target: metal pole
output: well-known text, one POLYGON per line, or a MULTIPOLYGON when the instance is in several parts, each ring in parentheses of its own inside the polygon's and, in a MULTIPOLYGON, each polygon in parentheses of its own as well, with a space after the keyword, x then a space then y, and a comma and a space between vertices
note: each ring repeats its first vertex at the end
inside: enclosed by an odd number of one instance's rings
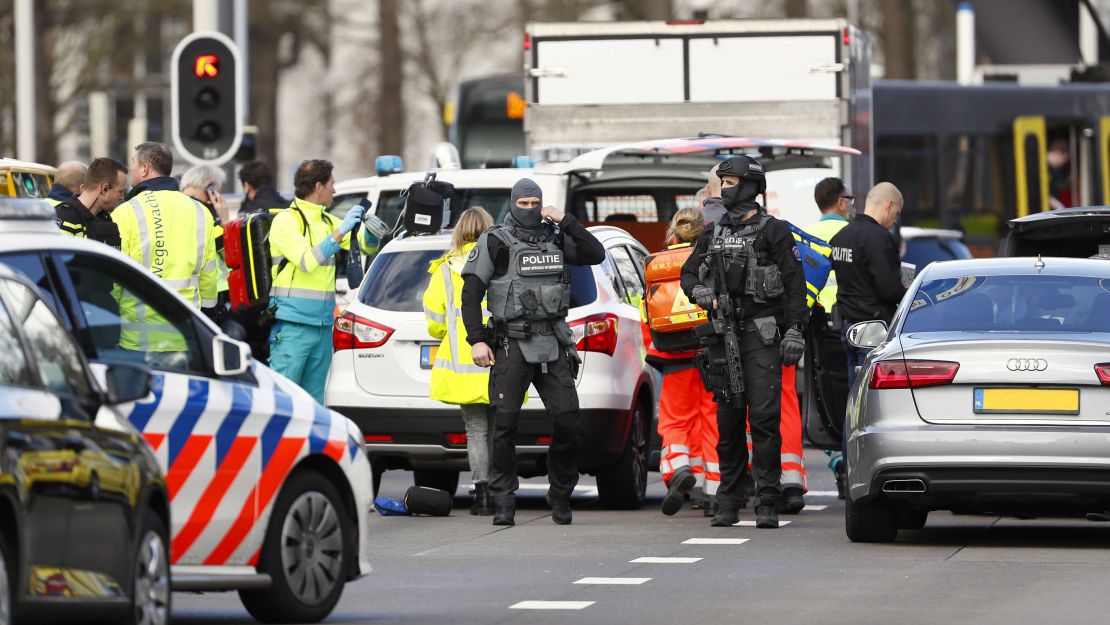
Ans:
POLYGON ((1099 33, 1098 26, 1091 13, 1092 6, 1086 2, 1079 2, 1079 45, 1082 64, 1089 67, 1099 63, 1098 51, 1099 39, 1099 33))
POLYGON ((219 31, 219 0, 193 0, 193 32, 212 31, 219 31))
POLYGON ((238 73, 241 84, 241 91, 243 99, 242 116, 244 126, 248 124, 250 116, 249 66, 249 41, 248 18, 248 5, 247 0, 235 0, 234 9, 233 38, 239 49, 241 66, 238 73))
POLYGON ((15 20, 16 102, 17 157, 23 160, 36 161, 36 140, 35 79, 36 69, 33 0, 16 0, 14 10, 15 20))
POLYGON ((975 70, 975 49, 976 45, 975 32, 975 18, 973 6, 968 2, 962 2, 958 7, 956 17, 957 65, 957 80, 959 84, 964 85, 972 84, 975 70))

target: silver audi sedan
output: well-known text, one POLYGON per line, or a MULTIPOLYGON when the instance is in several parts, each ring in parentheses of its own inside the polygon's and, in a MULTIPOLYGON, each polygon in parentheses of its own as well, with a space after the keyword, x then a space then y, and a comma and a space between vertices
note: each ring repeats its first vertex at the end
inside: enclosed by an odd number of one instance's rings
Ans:
POLYGON ((857 347, 874 348, 861 369, 848 401, 846 533, 855 542, 893 541, 899 529, 921 529, 932 509, 1028 516, 1105 516, 1110 509, 1110 260, 1026 257, 950 261, 931 264, 919 274, 901 303, 889 330, 882 321, 863 322, 849 328, 849 338, 857 347))

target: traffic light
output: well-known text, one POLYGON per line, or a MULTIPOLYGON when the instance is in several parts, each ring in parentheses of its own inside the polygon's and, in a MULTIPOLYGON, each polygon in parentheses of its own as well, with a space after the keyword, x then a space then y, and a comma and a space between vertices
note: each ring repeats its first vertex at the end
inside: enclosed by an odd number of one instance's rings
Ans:
POLYGON ((239 148, 242 138, 242 95, 238 76, 240 62, 238 49, 228 37, 219 32, 198 32, 185 37, 175 49, 171 67, 172 131, 175 148, 190 162, 220 165, 231 159, 239 148))

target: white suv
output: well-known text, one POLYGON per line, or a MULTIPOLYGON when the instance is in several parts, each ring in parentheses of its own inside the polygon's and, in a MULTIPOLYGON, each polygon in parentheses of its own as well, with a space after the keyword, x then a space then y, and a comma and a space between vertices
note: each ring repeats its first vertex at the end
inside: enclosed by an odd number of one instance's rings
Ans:
MULTIPOLYGON (((421 301, 429 280, 428 263, 445 252, 451 237, 442 234, 399 239, 389 243, 373 262, 356 299, 345 308, 333 331, 334 354, 325 403, 356 421, 363 433, 377 480, 385 469, 413 469, 416 483, 456 491, 460 471, 467 469, 466 440, 458 407, 429 399, 431 365, 438 342, 428 334, 421 301)), ((643 268, 647 250, 623 229, 604 226, 589 228, 606 248, 606 260, 598 266, 569 267, 572 292, 568 321, 575 334, 583 361, 576 383, 581 406, 579 467, 582 472, 596 475, 600 499, 611 508, 638 508, 643 502, 646 484, 648 444, 653 424, 655 379, 645 365, 639 306, 644 290, 643 268)), ((525 477, 544 474, 551 427, 534 386, 522 411, 516 443, 520 474, 525 477)))

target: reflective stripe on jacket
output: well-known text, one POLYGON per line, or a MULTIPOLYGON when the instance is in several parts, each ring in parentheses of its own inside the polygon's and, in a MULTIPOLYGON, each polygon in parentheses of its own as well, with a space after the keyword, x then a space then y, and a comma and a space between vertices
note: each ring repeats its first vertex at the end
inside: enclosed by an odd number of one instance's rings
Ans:
MULTIPOLYGON (((213 231, 214 223, 207 209, 199 202, 180 192, 165 190, 145 190, 117 208, 110 214, 120 231, 122 251, 145 267, 197 308, 213 307, 216 303, 217 263, 213 231)), ((125 348, 161 352, 187 350, 182 335, 166 321, 125 292, 120 294, 120 308, 124 323, 120 345, 125 348)))
MULTIPOLYGON (((827 242, 831 241, 832 237, 849 223, 846 219, 826 216, 820 220, 803 228, 804 231, 827 242)), ((826 285, 820 292, 817 300, 826 311, 830 312, 837 299, 837 283, 836 274, 833 270, 829 275, 826 285)))
MULTIPOLYGON (((461 272, 468 254, 476 243, 469 243, 457 254, 442 257, 431 262, 429 268, 430 280, 423 296, 423 305, 430 335, 442 341, 437 350, 431 376, 430 398, 450 404, 488 404, 489 369, 480 367, 473 362, 472 355, 461 313, 461 298, 463 283, 461 272)), ((482 322, 488 322, 489 314, 485 312, 482 322)))

